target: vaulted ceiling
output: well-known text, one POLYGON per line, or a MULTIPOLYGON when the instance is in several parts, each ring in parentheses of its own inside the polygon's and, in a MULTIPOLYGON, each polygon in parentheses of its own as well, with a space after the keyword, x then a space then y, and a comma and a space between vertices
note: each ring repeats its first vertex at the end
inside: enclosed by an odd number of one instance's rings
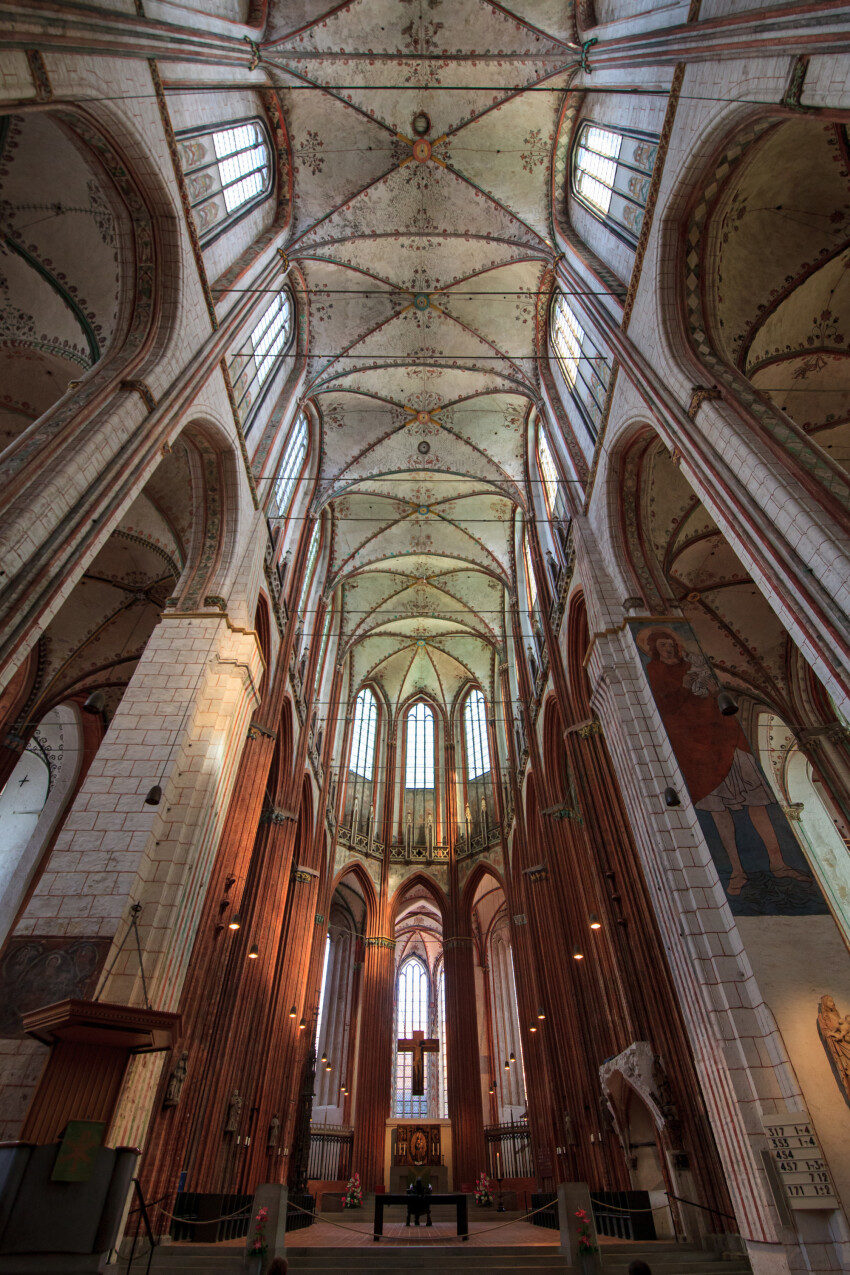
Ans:
POLYGON ((553 258, 550 210, 551 154, 562 98, 576 60, 571 5, 560 0, 516 0, 508 7, 486 0, 356 0, 338 5, 288 0, 274 8, 262 57, 281 92, 294 153, 293 228, 287 250, 309 306, 309 359, 305 392, 322 418, 322 457, 318 505, 329 508, 334 535, 328 579, 342 610, 344 639, 351 654, 353 688, 368 677, 381 687, 393 708, 420 691, 448 707, 471 680, 492 694, 496 651, 502 642, 505 591, 514 587, 513 541, 516 510, 526 507, 525 450, 529 414, 539 397, 536 345, 538 295, 553 258))

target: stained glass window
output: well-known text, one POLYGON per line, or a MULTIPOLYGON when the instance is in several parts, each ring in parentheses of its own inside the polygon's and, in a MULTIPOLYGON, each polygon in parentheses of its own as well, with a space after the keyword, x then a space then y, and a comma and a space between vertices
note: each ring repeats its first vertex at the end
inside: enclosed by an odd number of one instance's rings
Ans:
MULTIPOLYGON (((555 297, 551 314, 551 337, 552 345, 567 386, 580 409, 582 419, 591 438, 595 440, 602 421, 610 377, 610 364, 585 331, 564 294, 559 291, 555 297)), ((541 469, 543 465, 541 449, 537 452, 541 457, 541 469)))
POLYGON ((252 330, 245 344, 231 359, 230 370, 239 418, 244 425, 261 400, 261 390, 278 366, 279 357, 289 345, 292 334, 292 300, 288 289, 283 288, 275 297, 252 330))
POLYGON ((486 705, 483 694, 478 690, 473 690, 467 699, 464 711, 467 775, 470 781, 490 771, 491 767, 487 731, 486 705))
POLYGON ((558 474, 545 431, 541 425, 538 432, 538 442, 537 451, 540 470, 542 476, 544 493, 547 509, 550 515, 553 513, 560 490, 558 474))
POLYGON ((181 134, 176 138, 191 206, 201 239, 208 241, 223 230, 231 221, 267 196, 273 183, 272 153, 265 128, 260 120, 247 120, 222 129, 208 129, 181 134))
POLYGON ((275 482, 275 500, 278 517, 285 517, 306 457, 308 445, 308 422, 305 414, 301 412, 297 417, 286 445, 278 476, 275 482))
MULTIPOLYGON (((413 1031, 423 1031, 427 1038, 429 1025, 428 1020, 429 998, 428 971, 422 961, 415 957, 410 957, 400 965, 397 981, 397 1038, 411 1040, 413 1031)), ((396 1064, 396 1115, 403 1117, 428 1116, 428 1102, 429 1054, 424 1055, 425 1079, 425 1095, 412 1095, 413 1053, 398 1052, 396 1064)))
POLYGON ((630 242, 636 242, 641 230, 658 146, 658 135, 637 135, 624 133, 601 127, 590 122, 584 122, 579 131, 573 151, 572 182, 574 194, 600 219, 615 226, 630 242))
POLYGON ((434 722, 432 710, 423 703, 416 703, 407 714, 406 764, 406 781, 405 785, 407 789, 434 789, 434 722))
POLYGON ((377 714, 377 708, 374 697, 368 688, 364 688, 357 696, 352 731, 351 751, 349 769, 355 773, 369 780, 373 779, 377 714))

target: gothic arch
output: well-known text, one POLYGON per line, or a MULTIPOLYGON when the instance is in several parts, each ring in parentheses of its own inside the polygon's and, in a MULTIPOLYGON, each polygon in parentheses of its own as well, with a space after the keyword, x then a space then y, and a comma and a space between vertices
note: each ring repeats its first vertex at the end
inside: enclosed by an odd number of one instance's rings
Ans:
POLYGON ((461 899, 461 914, 467 924, 471 923, 471 915, 476 892, 484 879, 490 877, 499 888, 507 895, 505 883, 498 871, 490 863, 479 863, 474 868, 464 884, 461 899))
POLYGON ((61 213, 17 228, 13 208, 7 230, 8 255, 2 284, 16 321, 0 344, 0 355, 5 355, 3 410, 5 414, 2 471, 7 480, 18 473, 83 409, 90 415, 114 408, 111 398, 119 377, 133 379, 124 392, 151 394, 144 382, 147 366, 156 363, 167 349, 176 317, 181 269, 178 226, 174 206, 144 145, 127 130, 126 122, 105 107, 87 109, 65 106, 45 110, 20 104, 0 114, 0 160, 9 205, 61 207, 61 213), (62 172, 62 189, 55 186, 56 173, 62 172))
POLYGON ((391 922, 394 927, 397 918, 402 910, 418 892, 419 896, 427 895, 438 909, 443 927, 445 927, 447 918, 447 901, 445 896, 434 879, 423 872, 417 870, 407 876, 397 888, 390 901, 391 922))
POLYGON ((850 165, 846 114, 826 113, 816 117, 775 108, 739 115, 732 130, 726 128, 708 163, 682 180, 666 208, 661 259, 669 264, 659 273, 659 292, 673 284, 680 295, 680 311, 661 306, 658 313, 669 315, 664 333, 677 361, 692 365, 702 384, 715 383, 773 451, 794 468, 800 481, 846 526, 850 523, 850 419, 845 412, 850 369, 847 325, 850 309, 841 263, 850 245, 850 228, 843 208, 850 165), (749 268, 742 274, 736 267, 745 256, 749 268))
POLYGON ((374 884, 364 866, 358 862, 349 862, 334 877, 329 894, 332 899, 339 886, 344 885, 346 879, 350 877, 356 880, 366 905, 366 933, 373 933, 378 918, 379 906, 374 884))
POLYGON ((178 441, 185 450, 185 460, 190 474, 192 517, 185 565, 170 603, 179 611, 195 611, 211 606, 224 610, 234 565, 233 556, 237 536, 236 511, 239 507, 237 496, 239 478, 237 460, 232 442, 217 428, 206 422, 192 422, 184 428, 178 441))

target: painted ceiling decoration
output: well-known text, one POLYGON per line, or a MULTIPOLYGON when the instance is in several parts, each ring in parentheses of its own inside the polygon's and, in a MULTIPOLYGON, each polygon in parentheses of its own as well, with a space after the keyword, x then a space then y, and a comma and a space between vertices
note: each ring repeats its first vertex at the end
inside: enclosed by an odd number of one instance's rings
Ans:
POLYGON ((287 116, 293 155, 294 189, 292 236, 286 251, 301 273, 309 302, 311 338, 304 396, 314 403, 321 423, 322 463, 314 512, 328 509, 333 531, 328 581, 342 616, 343 637, 351 660, 352 692, 368 678, 396 711, 415 694, 427 695, 447 710, 471 682, 492 696, 497 656, 504 642, 505 594, 515 586, 512 548, 517 510, 527 511, 525 444, 529 414, 540 400, 537 342, 538 300, 554 259, 550 198, 552 146, 564 97, 578 58, 572 6, 559 0, 517 0, 508 7, 489 0, 356 0, 338 5, 293 0, 275 7, 262 59, 278 88, 287 116))

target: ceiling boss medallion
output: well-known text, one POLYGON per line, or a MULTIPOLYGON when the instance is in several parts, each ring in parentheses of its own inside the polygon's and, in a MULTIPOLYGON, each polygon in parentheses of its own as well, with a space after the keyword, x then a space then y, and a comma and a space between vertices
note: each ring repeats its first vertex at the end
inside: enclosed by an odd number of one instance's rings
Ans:
POLYGON ((434 148, 447 140, 446 134, 429 141, 425 135, 430 130, 431 122, 428 115, 423 111, 414 115, 411 126, 414 134, 414 138, 398 133, 397 138, 411 148, 411 154, 400 161, 399 167, 403 167, 414 161, 422 164, 432 161, 442 167, 446 168, 446 163, 433 154, 434 148))

